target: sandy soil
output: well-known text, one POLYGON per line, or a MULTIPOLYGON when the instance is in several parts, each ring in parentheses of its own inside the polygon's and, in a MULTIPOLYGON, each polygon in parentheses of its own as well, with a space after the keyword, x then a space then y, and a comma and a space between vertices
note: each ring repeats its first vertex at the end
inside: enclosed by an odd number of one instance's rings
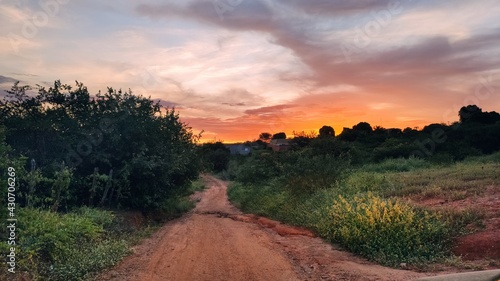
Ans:
POLYGON ((210 176, 204 176, 208 189, 198 195, 200 200, 193 211, 179 219, 169 222, 150 238, 134 248, 134 253, 114 268, 100 275, 97 280, 136 280, 148 281, 173 280, 177 281, 194 280, 318 280, 413 280, 427 275, 407 270, 397 270, 374 264, 333 247, 306 230, 289 226, 264 218, 243 214, 229 203, 226 196, 226 183, 210 176))

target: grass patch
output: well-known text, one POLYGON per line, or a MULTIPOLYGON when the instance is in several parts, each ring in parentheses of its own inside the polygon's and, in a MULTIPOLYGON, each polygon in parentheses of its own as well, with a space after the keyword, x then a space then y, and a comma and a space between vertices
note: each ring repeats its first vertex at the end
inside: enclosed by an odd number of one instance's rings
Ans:
POLYGON ((418 158, 411 157, 409 158, 392 158, 384 160, 380 163, 368 164, 362 167, 363 170, 367 172, 385 173, 388 172, 406 172, 420 169, 429 168, 433 165, 426 160, 418 158))
MULTIPOLYGON (((485 213, 473 208, 458 211, 454 209, 429 210, 410 204, 407 198, 416 196, 417 198, 436 197, 452 200, 459 200, 476 195, 481 195, 487 186, 500 184, 500 162, 496 162, 498 156, 488 156, 483 158, 474 158, 463 162, 444 165, 432 164, 419 159, 395 159, 387 160, 377 165, 368 165, 347 171, 343 181, 332 182, 323 187, 316 185, 312 192, 301 192, 299 197, 292 190, 295 184, 300 185, 308 179, 307 175, 292 182, 292 186, 283 184, 284 177, 272 177, 264 184, 259 178, 253 184, 250 177, 244 177, 244 181, 233 183, 228 190, 229 199, 244 211, 272 218, 286 223, 308 227, 324 238, 340 245, 353 252, 385 265, 396 266, 403 262, 421 267, 437 261, 443 261, 451 256, 450 249, 454 238, 469 233, 482 227, 481 223, 485 213)), ((296 173, 295 177, 301 177, 300 173, 296 173)))
POLYGON ((438 197, 451 200, 459 200, 468 196, 481 195, 487 186, 496 185, 500 185, 500 176, 498 172, 500 169, 500 163, 488 162, 462 162, 446 167, 424 169, 410 172, 400 173, 389 173, 385 176, 391 184, 391 189, 382 190, 385 196, 401 196, 420 195, 423 197, 438 197))
POLYGON ((105 240, 95 245, 87 245, 83 247, 74 248, 70 248, 65 255, 65 260, 57 262, 52 266, 48 274, 51 280, 85 280, 89 278, 99 271, 117 264, 122 258, 130 253, 129 247, 130 245, 128 240, 105 240))
MULTIPOLYGON (((87 280, 93 278, 98 272, 115 265, 124 257, 130 253, 130 248, 155 232, 159 227, 154 224, 149 224, 137 229, 132 228, 123 217, 115 215, 112 211, 86 207, 76 209, 69 213, 63 214, 38 209, 26 208, 18 208, 18 236, 16 258, 17 265, 16 272, 20 272, 32 280, 70 281, 87 280)), ((192 209, 196 204, 189 199, 189 195, 204 188, 203 183, 199 180, 194 182, 187 190, 169 198, 164 203, 163 208, 159 213, 162 221, 178 216, 192 209)), ((8 251, 6 243, 2 243, 0 249, 3 253, 8 251)), ((3 272, 0 276, 1 280, 6 269, 2 267, 3 272)))
POLYGON ((112 212, 97 209, 83 208, 67 214, 60 214, 39 209, 22 208, 18 210, 18 234, 16 259, 17 263, 17 272, 24 272, 33 280, 83 280, 90 275, 106 267, 113 265, 129 252, 125 241, 121 239, 115 239, 109 236, 108 228, 112 226, 115 218, 112 212))
POLYGON ((197 180, 192 182, 190 186, 188 187, 187 191, 187 195, 190 195, 198 191, 201 191, 205 189, 205 186, 202 180, 200 179, 197 180))

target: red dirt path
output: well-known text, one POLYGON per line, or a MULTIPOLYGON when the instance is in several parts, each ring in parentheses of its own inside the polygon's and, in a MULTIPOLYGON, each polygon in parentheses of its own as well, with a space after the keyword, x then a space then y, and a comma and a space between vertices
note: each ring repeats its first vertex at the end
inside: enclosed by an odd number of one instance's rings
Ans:
POLYGON ((383 281, 412 280, 429 275, 406 270, 392 269, 375 264, 338 249, 316 237, 310 231, 289 226, 264 218, 243 214, 228 202, 226 194, 227 183, 206 175, 204 179, 208 188, 201 195, 201 200, 193 211, 179 219, 169 222, 156 233, 134 249, 134 253, 114 268, 100 275, 97 280, 137 281, 184 280, 287 280, 379 280, 383 281))

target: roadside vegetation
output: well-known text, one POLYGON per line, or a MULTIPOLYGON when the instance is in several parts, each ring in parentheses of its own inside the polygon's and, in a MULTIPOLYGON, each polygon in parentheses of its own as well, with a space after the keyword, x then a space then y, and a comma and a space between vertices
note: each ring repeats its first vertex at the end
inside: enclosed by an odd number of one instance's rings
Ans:
MULTIPOLYGON (((97 272, 115 264, 130 252, 130 247, 153 230, 156 224, 179 216, 195 206, 188 196, 203 187, 197 179, 202 165, 198 158, 197 137, 186 125, 179 121, 179 115, 172 109, 163 107, 159 101, 110 88, 104 93, 90 94, 84 85, 77 82, 75 88, 56 81, 51 88, 22 86, 16 83, 0 103, 0 180, 1 206, 7 206, 7 178, 15 176, 15 208, 2 207, 0 211, 2 229, 6 229, 8 212, 12 212, 16 219, 15 270, 14 280, 85 280, 97 272), (127 213, 133 213, 139 216, 140 224, 127 219, 127 213), (8 170, 16 172, 9 175, 8 170)), ((2 242, 0 248, 2 256, 6 257, 12 246, 2 242)), ((0 280, 8 275, 5 261, 1 266, 0 280)), ((9 233, 1 231, 0 240, 7 241, 9 233)))
POLYGON ((253 213, 314 230, 320 236, 352 252, 385 265, 397 267, 403 264, 410 266, 421 266, 435 262, 441 262, 452 257, 451 249, 456 238, 481 228, 482 211, 473 207, 462 210, 426 208, 416 203, 427 198, 438 198, 448 201, 454 201, 482 194, 488 186, 500 186, 500 156, 499 147, 500 124, 494 113, 483 113, 489 116, 495 116, 493 123, 484 124, 477 120, 470 122, 467 110, 472 108, 477 113, 476 107, 470 106, 460 110, 461 122, 453 129, 445 125, 432 125, 459 138, 440 141, 426 146, 427 151, 419 150, 419 141, 432 134, 427 127, 420 131, 408 129, 405 134, 400 130, 378 128, 376 133, 368 123, 361 123, 337 136, 321 134, 317 136, 298 135, 289 141, 293 144, 289 151, 277 152, 258 147, 254 142, 252 155, 244 158, 237 156, 230 160, 223 176, 233 181, 228 191, 230 200, 245 212, 253 213), (481 139, 470 138, 470 131, 485 136, 481 139))
MULTIPOLYGON (((315 185, 306 175, 293 182, 307 182, 312 191, 305 191, 302 185, 295 191, 280 177, 267 178, 267 181, 249 182, 244 174, 245 167, 252 169, 244 164, 235 176, 235 180, 228 192, 230 200, 244 211, 273 218, 288 223, 312 229, 320 236, 353 252, 385 265, 398 266, 402 263, 420 265, 431 262, 441 261, 450 256, 453 239, 471 231, 470 224, 476 229, 480 227, 481 211, 476 209, 439 211, 422 208, 412 203, 409 196, 428 197, 436 197, 452 200, 458 200, 468 196, 480 195, 487 186, 500 185, 500 177, 498 173, 500 161, 490 157, 486 157, 444 166, 435 164, 406 171, 395 171, 391 169, 374 172, 371 165, 344 170, 345 177, 326 185, 322 184, 315 185)), ((410 165, 416 159, 399 159, 382 162, 382 166, 391 167, 395 160, 403 165, 410 165)), ((341 160, 340 166, 345 165, 341 160)))

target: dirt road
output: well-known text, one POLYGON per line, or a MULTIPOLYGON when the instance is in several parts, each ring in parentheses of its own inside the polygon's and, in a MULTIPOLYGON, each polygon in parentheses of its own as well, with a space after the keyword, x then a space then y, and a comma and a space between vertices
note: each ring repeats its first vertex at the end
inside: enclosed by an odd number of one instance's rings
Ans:
POLYGON ((411 280, 425 276, 424 274, 387 268, 371 263, 334 248, 320 239, 312 237, 312 233, 263 218, 243 214, 228 202, 226 194, 227 183, 210 176, 203 176, 208 188, 198 195, 200 200, 193 211, 179 219, 169 222, 159 231, 134 249, 134 253, 114 268, 100 276, 98 280, 162 281, 169 280, 181 281, 186 280, 192 281, 203 280, 211 281, 224 280, 352 280, 411 280))

